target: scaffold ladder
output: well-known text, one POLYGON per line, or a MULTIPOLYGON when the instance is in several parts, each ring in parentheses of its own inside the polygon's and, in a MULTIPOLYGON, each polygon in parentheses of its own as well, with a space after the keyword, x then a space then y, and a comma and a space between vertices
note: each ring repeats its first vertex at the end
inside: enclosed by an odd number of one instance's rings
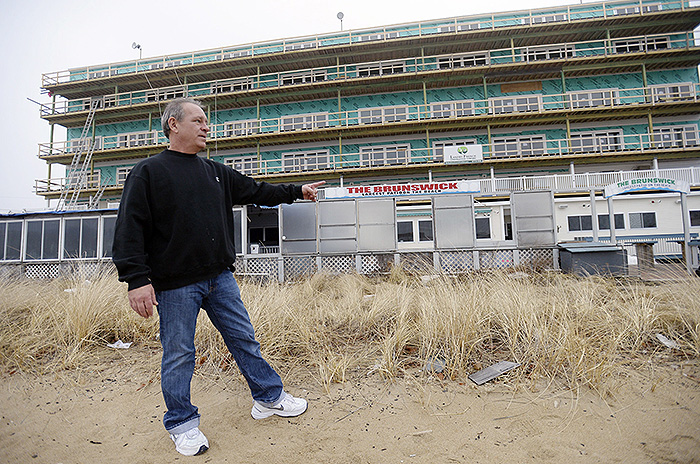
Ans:
POLYGON ((112 182, 112 176, 108 175, 106 179, 101 179, 101 181, 98 190, 95 195, 91 197, 89 202, 88 209, 97 209, 100 200, 106 188, 112 182))
POLYGON ((95 146, 94 142, 89 134, 93 122, 96 109, 99 107, 99 100, 93 100, 82 131, 77 143, 76 151, 73 157, 70 165, 66 171, 66 177, 56 209, 57 211, 68 210, 74 208, 82 189, 86 185, 87 172, 95 146))

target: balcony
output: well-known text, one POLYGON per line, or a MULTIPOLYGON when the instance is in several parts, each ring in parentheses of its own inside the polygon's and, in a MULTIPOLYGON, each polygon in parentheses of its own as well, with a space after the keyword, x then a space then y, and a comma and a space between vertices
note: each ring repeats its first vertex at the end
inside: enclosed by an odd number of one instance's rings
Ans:
MULTIPOLYGON (((455 166, 445 163, 443 152, 444 148, 416 149, 407 144, 388 145, 381 147, 368 147, 359 152, 332 154, 327 150, 319 150, 303 158, 289 157, 267 160, 259 159, 255 156, 241 156, 228 158, 225 163, 247 175, 266 180, 290 180, 308 175, 337 174, 359 176, 391 175, 398 171, 431 169, 442 172, 484 170, 486 164, 493 165, 516 162, 525 163, 549 161, 569 162, 586 160, 592 161, 605 157, 638 157, 643 154, 652 157, 668 152, 697 157, 700 152, 700 138, 696 127, 693 131, 684 126, 666 126, 650 134, 623 135, 590 133, 568 139, 548 139, 544 136, 510 137, 493 138, 491 144, 482 144, 483 160, 455 166)), ((490 184, 482 186, 482 192, 494 193, 506 190, 541 188, 552 188, 557 191, 576 190, 582 188, 606 186, 616 179, 617 173, 544 176, 555 180, 553 185, 548 179, 545 184, 540 185, 536 177, 524 177, 519 182, 507 177, 499 181, 504 185, 490 184)), ((50 198, 57 198, 66 185, 70 190, 69 179, 56 178, 35 180, 35 193, 50 198)), ((112 176, 101 177, 97 169, 82 185, 82 190, 88 195, 98 190, 102 182, 111 182, 112 176)), ((693 168, 687 172, 681 169, 682 177, 673 177, 700 185, 700 168, 693 168)), ((121 188, 130 168, 126 167, 116 174, 116 183, 106 186, 117 193, 121 188)))
MULTIPOLYGON (((433 75, 442 75, 446 73, 465 75, 472 73, 479 79, 485 68, 497 67, 502 71, 511 67, 539 67, 551 65, 552 60, 574 65, 604 60, 610 57, 630 56, 636 60, 635 54, 657 53, 664 64, 668 53, 685 51, 698 48, 693 33, 677 33, 627 37, 608 41, 600 40, 487 50, 465 53, 406 58, 401 60, 382 61, 299 70, 286 73, 272 73, 153 89, 125 92, 98 97, 59 101, 40 105, 41 117, 74 124, 82 120, 95 104, 102 115, 101 120, 111 121, 121 120, 116 114, 133 107, 156 107, 162 101, 185 96, 198 98, 205 102, 216 100, 217 108, 229 108, 234 104, 226 102, 226 95, 254 95, 259 98, 269 94, 279 99, 283 90, 289 94, 288 99, 299 98, 294 89, 312 86, 315 95, 331 92, 328 88, 340 82, 354 82, 361 81, 367 85, 378 85, 387 80, 394 81, 401 76, 419 75, 424 78, 433 75), (114 115, 110 120, 107 114, 114 115)), ((700 56, 694 56, 688 66, 696 65, 700 56)), ((626 69, 630 66, 620 60, 619 65, 626 69)), ((132 110, 124 118, 133 119, 132 110)), ((655 65, 649 62, 648 69, 654 69, 655 65)), ((367 92, 366 87, 361 85, 361 92, 367 92)), ((559 70, 552 76, 559 77, 559 70)))
POLYGON ((591 3, 530 10, 458 17, 449 19, 426 21, 373 28, 253 43, 237 46, 213 49, 189 53, 114 63, 42 74, 42 87, 49 88, 65 84, 97 80, 176 67, 192 66, 231 60, 244 60, 268 54, 301 52, 323 48, 435 36, 441 34, 459 34, 518 27, 549 24, 570 24, 586 20, 596 19, 619 18, 632 15, 651 15, 674 10, 683 11, 691 9, 689 0, 623 0, 598 3, 591 3))
MULTIPOLYGON (((261 141, 268 144, 332 139, 339 136, 406 134, 429 129, 435 131, 478 129, 497 123, 503 126, 517 126, 526 123, 535 124, 542 120, 551 124, 553 116, 561 124, 564 112, 571 122, 577 122, 619 118, 616 114, 645 116, 650 108, 664 114, 679 114, 697 112, 697 107, 700 85, 687 82, 626 89, 596 89, 558 94, 536 94, 484 99, 471 99, 456 101, 436 102, 426 105, 400 105, 357 109, 348 111, 289 115, 278 118, 232 121, 210 126, 210 141, 215 142, 218 149, 252 146, 261 141)), ((144 153, 167 145, 168 141, 160 132, 154 130, 95 137, 95 159, 101 159, 142 157, 144 153)), ((68 163, 78 150, 78 140, 39 144, 39 158, 58 163, 68 163)))

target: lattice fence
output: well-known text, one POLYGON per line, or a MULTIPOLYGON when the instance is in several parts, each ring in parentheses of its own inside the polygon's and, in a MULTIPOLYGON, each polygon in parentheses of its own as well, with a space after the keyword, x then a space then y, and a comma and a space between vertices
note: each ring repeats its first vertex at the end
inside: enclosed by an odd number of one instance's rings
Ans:
POLYGON ((373 275, 389 273, 394 261, 394 254, 373 254, 371 255, 361 255, 361 274, 366 275, 373 275))
POLYGON ((474 270, 474 256, 472 251, 447 251, 445 252, 441 252, 439 256, 441 271, 449 274, 470 272, 474 270))
POLYGON ((312 275, 316 272, 316 260, 314 256, 294 256, 292 257, 284 257, 284 280, 294 280, 312 275))
POLYGON ((333 274, 339 274, 356 272, 356 263, 354 255, 333 255, 329 256, 321 256, 321 271, 333 274))
POLYGON ((433 273, 435 272, 433 260, 433 254, 430 252, 410 252, 400 254, 400 262, 401 266, 406 272, 413 273, 433 273))
POLYGON ((513 250, 484 250, 479 252, 479 257, 480 269, 504 269, 513 267, 513 250))
POLYGON ((552 249, 523 249, 519 251, 519 262, 518 267, 522 267, 533 270, 553 269, 554 265, 554 254, 552 249))
POLYGON ((278 274, 278 262, 277 258, 249 258, 245 260, 245 269, 243 274, 259 276, 260 275, 266 275, 272 278, 277 278, 278 274))
POLYGON ((58 278, 61 274, 60 269, 60 265, 57 263, 39 263, 35 264, 30 264, 26 265, 24 274, 27 278, 34 279, 51 279, 58 278))

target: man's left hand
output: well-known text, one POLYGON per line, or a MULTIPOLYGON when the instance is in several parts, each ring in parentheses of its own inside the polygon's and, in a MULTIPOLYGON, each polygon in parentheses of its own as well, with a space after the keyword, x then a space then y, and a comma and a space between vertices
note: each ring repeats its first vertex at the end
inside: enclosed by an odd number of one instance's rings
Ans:
POLYGON ((317 201, 317 188, 325 183, 325 181, 321 181, 314 183, 302 185, 302 189, 303 197, 305 200, 317 201))

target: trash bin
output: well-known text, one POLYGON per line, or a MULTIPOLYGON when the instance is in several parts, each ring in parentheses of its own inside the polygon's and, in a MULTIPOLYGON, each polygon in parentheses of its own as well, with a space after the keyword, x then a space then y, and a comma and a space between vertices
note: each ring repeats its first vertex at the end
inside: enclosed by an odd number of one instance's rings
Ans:
POLYGON ((559 249, 560 267, 562 271, 581 276, 597 274, 604 274, 618 276, 627 275, 627 263, 626 250, 619 246, 600 242, 568 242, 559 244, 559 249))

